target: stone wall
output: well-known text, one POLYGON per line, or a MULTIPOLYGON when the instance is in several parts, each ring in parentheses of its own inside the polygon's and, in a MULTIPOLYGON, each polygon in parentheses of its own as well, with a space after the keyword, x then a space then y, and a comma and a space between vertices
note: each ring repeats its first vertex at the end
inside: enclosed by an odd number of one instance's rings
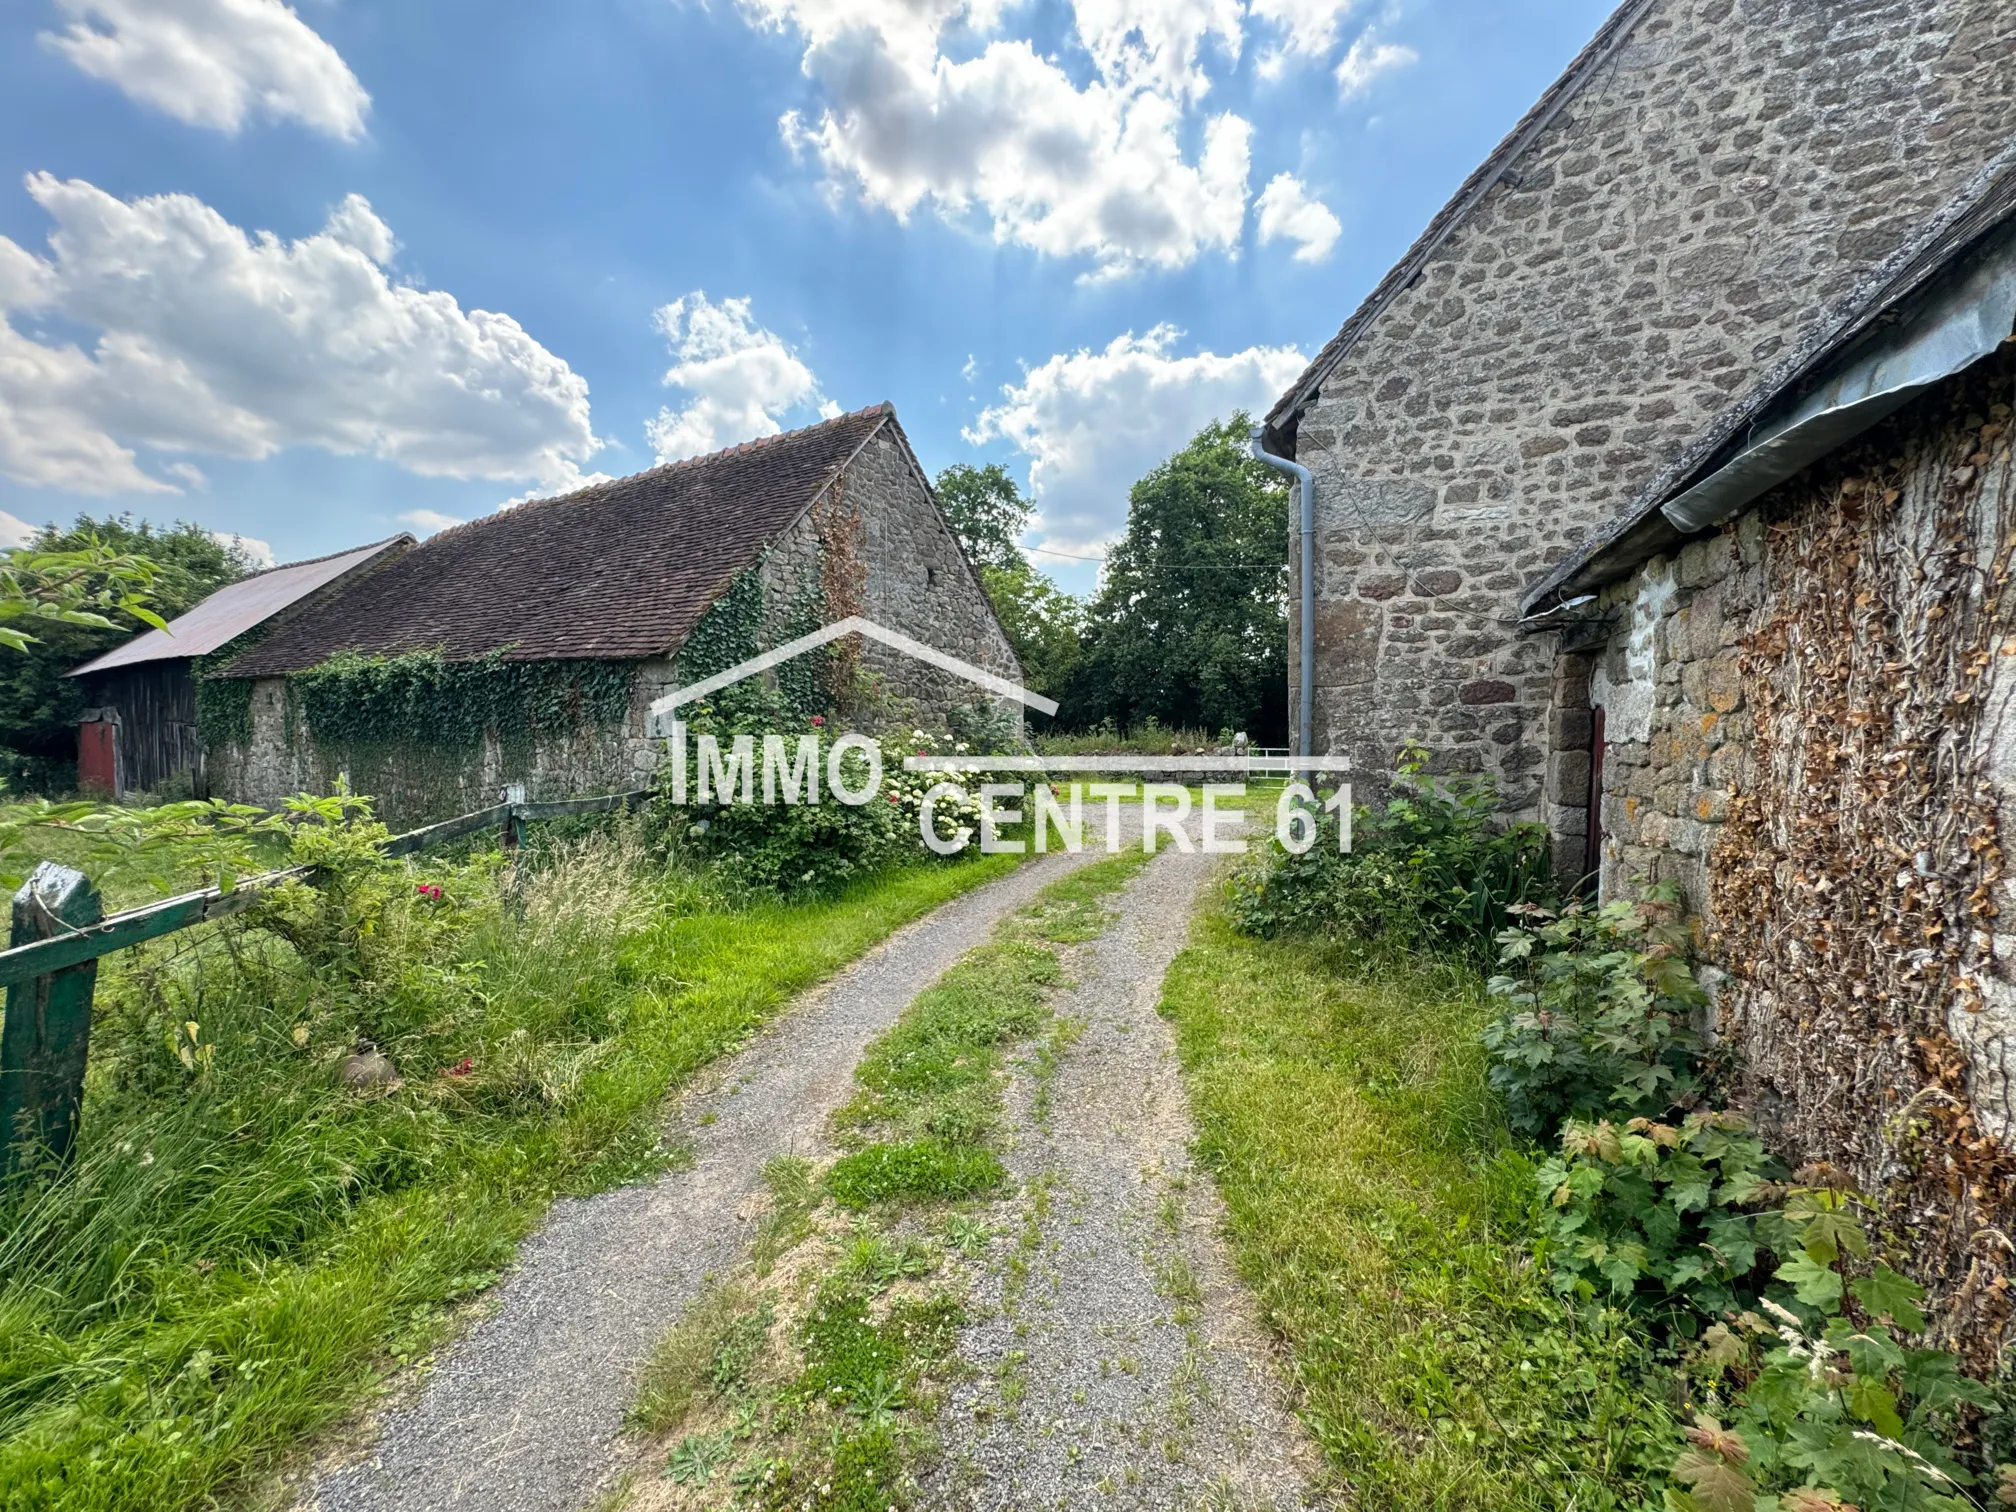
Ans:
POLYGON ((1996 1234, 2016 1231, 2016 895, 2002 868, 2002 837, 2016 822, 2016 469, 2010 449, 2016 346, 2004 353, 1934 391, 1856 445, 1779 488, 1722 532, 1652 561, 1601 595, 1594 627, 1561 631, 1560 692, 1602 711, 1602 886, 1605 896, 1636 896, 1648 882, 1676 883, 1695 922, 1730 1094, 1752 1110, 1789 1163, 1822 1162, 1877 1195, 1939 1297, 1953 1337, 1992 1340, 2007 1326, 2010 1253, 1996 1234))
POLYGON ((298 700, 291 700, 283 677, 256 679, 251 694, 251 739, 247 745, 229 744, 208 753, 218 791, 237 801, 271 807, 297 792, 328 792, 341 777, 352 791, 372 795, 380 818, 399 830, 494 804, 505 783, 525 783, 528 799, 538 800, 624 791, 650 780, 664 745, 644 735, 647 706, 679 682, 669 658, 636 663, 627 715, 623 723, 583 728, 569 737, 540 739, 524 745, 488 737, 478 749, 465 751, 395 742, 329 746, 318 744, 298 700))
MULTIPOLYGON (((877 623, 906 633, 930 646, 1018 682, 1021 668, 973 570, 903 443, 885 427, 850 465, 834 511, 816 511, 809 524, 823 514, 831 530, 835 512, 858 519, 858 554, 864 570, 858 611, 877 623)), ((862 664, 899 697, 915 700, 927 713, 987 698, 983 692, 949 674, 871 642, 862 648, 862 664)), ((1020 728, 1021 704, 1004 704, 1020 728)))
MULTIPOLYGON (((1516 807, 1538 814, 1548 751, 1569 755, 1578 724, 1551 719, 1556 673, 1550 644, 1512 632, 1520 595, 1732 405, 1827 330, 1843 305, 1948 207, 2016 135, 2007 0, 1659 0, 1345 356, 1293 433, 1294 452, 1315 474, 1319 520, 1317 743, 1379 773, 1404 740, 1441 749, 1440 765, 1499 772, 1516 807)), ((1551 812, 1566 854, 1579 847, 1580 813, 1551 812)))

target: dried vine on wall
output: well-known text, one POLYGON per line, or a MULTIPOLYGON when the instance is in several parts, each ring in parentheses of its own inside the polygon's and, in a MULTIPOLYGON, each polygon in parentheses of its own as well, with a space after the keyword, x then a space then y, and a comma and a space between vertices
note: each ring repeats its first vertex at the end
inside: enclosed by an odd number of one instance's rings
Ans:
MULTIPOLYGON (((867 570, 863 549, 864 525, 860 511, 847 502, 844 475, 835 479, 823 498, 814 505, 813 516, 821 550, 821 585, 829 623, 864 612, 867 570)), ((836 704, 844 707, 854 694, 860 673, 861 648, 857 638, 848 637, 834 643, 827 669, 830 689, 836 704)))
POLYGON ((1884 1202, 1885 1218, 1939 1298, 1939 1326, 1951 1342, 1988 1350, 2008 1322, 2016 1158, 1992 1128, 2012 1110, 1979 1106, 1978 1097, 2007 1097, 1972 1074, 1963 1039, 1977 1037, 2003 870, 1998 793, 1989 774, 1998 721, 1990 688, 2016 648, 2016 597, 2009 588, 2016 543, 2007 399, 2016 393, 2016 364, 1993 363, 1940 414, 1924 403, 1820 478, 1773 501, 1764 568, 1765 597, 1742 644, 1743 675, 1756 733, 1752 761, 1710 862, 1713 955, 1731 972, 1721 1008, 1749 1102, 1797 1158, 1834 1168, 1884 1202))

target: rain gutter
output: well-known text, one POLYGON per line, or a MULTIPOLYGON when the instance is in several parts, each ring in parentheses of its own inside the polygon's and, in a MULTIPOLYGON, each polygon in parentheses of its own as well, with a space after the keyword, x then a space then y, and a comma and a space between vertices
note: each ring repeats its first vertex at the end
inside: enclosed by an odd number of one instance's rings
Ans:
MULTIPOLYGON (((1313 756, 1313 707, 1315 584, 1314 578, 1315 530, 1312 475, 1306 466, 1267 451, 1264 427, 1256 426, 1250 431, 1251 453, 1256 459, 1296 478, 1298 486, 1300 542, 1298 704, 1294 755, 1305 760, 1313 756)), ((1309 774, 1305 770, 1296 774, 1298 780, 1306 781, 1309 774)))

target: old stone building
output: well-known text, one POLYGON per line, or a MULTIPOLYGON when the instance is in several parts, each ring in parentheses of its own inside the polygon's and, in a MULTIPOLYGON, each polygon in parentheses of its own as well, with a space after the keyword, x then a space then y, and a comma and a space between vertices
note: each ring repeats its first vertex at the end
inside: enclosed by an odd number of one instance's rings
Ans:
MULTIPOLYGON (((210 731, 212 781, 219 794, 263 805, 346 778, 396 824, 435 818, 491 803, 501 783, 525 782, 533 799, 622 790, 647 779, 664 747, 646 728, 650 703, 669 691, 854 613, 999 675, 1019 680, 1020 667, 973 569, 940 510, 891 407, 884 404, 802 429, 506 511, 440 533, 314 612, 290 621, 224 665, 217 677, 237 690, 236 724, 210 731)), ((872 643, 841 646, 878 708, 936 716, 985 696, 949 674, 872 643)), ((817 660, 805 658, 769 674, 785 696, 809 709, 831 695, 817 660)))
POLYGON ((1498 773, 1515 808, 1548 823, 1563 874, 1598 873, 1606 897, 1674 882, 1695 924, 1725 1084, 1790 1163, 1839 1172, 1873 1196, 1939 1303, 1938 1329, 1984 1361, 2007 1332, 2016 1201, 2016 894, 2002 878, 2002 829, 2016 814, 2016 601, 2007 597, 2016 506, 2009 439, 2016 370, 2016 11, 1983 1, 1632 0, 1470 182, 1268 418, 1268 440, 1312 468, 1318 517, 1317 742, 1375 774, 1410 739, 1434 748, 1440 766, 1498 773))
MULTIPOLYGON (((1716 441, 1746 397, 1798 373, 1875 291, 1902 277, 2016 156, 2016 88, 2010 10, 1998 0, 1629 0, 1468 182, 1266 418, 1271 447, 1312 468, 1318 518, 1316 744, 1381 772, 1400 743, 1415 739, 1503 777, 1515 804, 1537 813, 1550 746, 1571 766, 1588 751, 1579 715, 1552 719, 1550 646, 1512 633, 1523 593, 1587 534, 1716 441)), ((1546 815, 1561 837, 1564 866, 1580 856, 1582 816, 1563 807, 1546 815)))
POLYGON ((2000 860, 2005 834, 2016 833, 2016 470, 2010 450, 2016 370, 2016 219, 1953 252, 1915 296, 1868 311, 1859 334, 1781 393, 1760 396, 1753 425, 1665 495, 1651 495, 1564 561, 1527 599, 1528 623, 1554 652, 1556 710, 1592 724, 1591 759, 1555 797, 1596 816, 1588 853, 1608 897, 1671 882, 1694 921, 1731 1089, 1795 1163, 1820 1161, 1887 1199, 1887 1215, 1944 1302, 1944 1327, 1957 1341, 1989 1347, 2010 1324, 2008 1233, 2016 1210, 2016 896, 2000 860))

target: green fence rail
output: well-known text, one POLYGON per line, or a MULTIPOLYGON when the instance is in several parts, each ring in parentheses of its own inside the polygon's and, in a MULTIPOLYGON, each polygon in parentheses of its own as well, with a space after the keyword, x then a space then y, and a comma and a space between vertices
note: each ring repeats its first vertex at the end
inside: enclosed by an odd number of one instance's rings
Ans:
MULTIPOLYGON (((0 952, 0 983, 7 991, 0 1024, 0 1181, 24 1166, 66 1161, 74 1147, 80 1118, 97 966, 101 956, 244 911, 265 891, 290 880, 316 881, 317 868, 293 867, 244 878, 228 891, 212 887, 105 917, 95 885, 78 871, 51 861, 40 862, 13 900, 10 948, 0 952)), ((517 849, 527 822, 638 807, 647 789, 616 794, 545 802, 507 801, 383 841, 387 857, 404 857, 496 827, 507 850, 517 849)))

